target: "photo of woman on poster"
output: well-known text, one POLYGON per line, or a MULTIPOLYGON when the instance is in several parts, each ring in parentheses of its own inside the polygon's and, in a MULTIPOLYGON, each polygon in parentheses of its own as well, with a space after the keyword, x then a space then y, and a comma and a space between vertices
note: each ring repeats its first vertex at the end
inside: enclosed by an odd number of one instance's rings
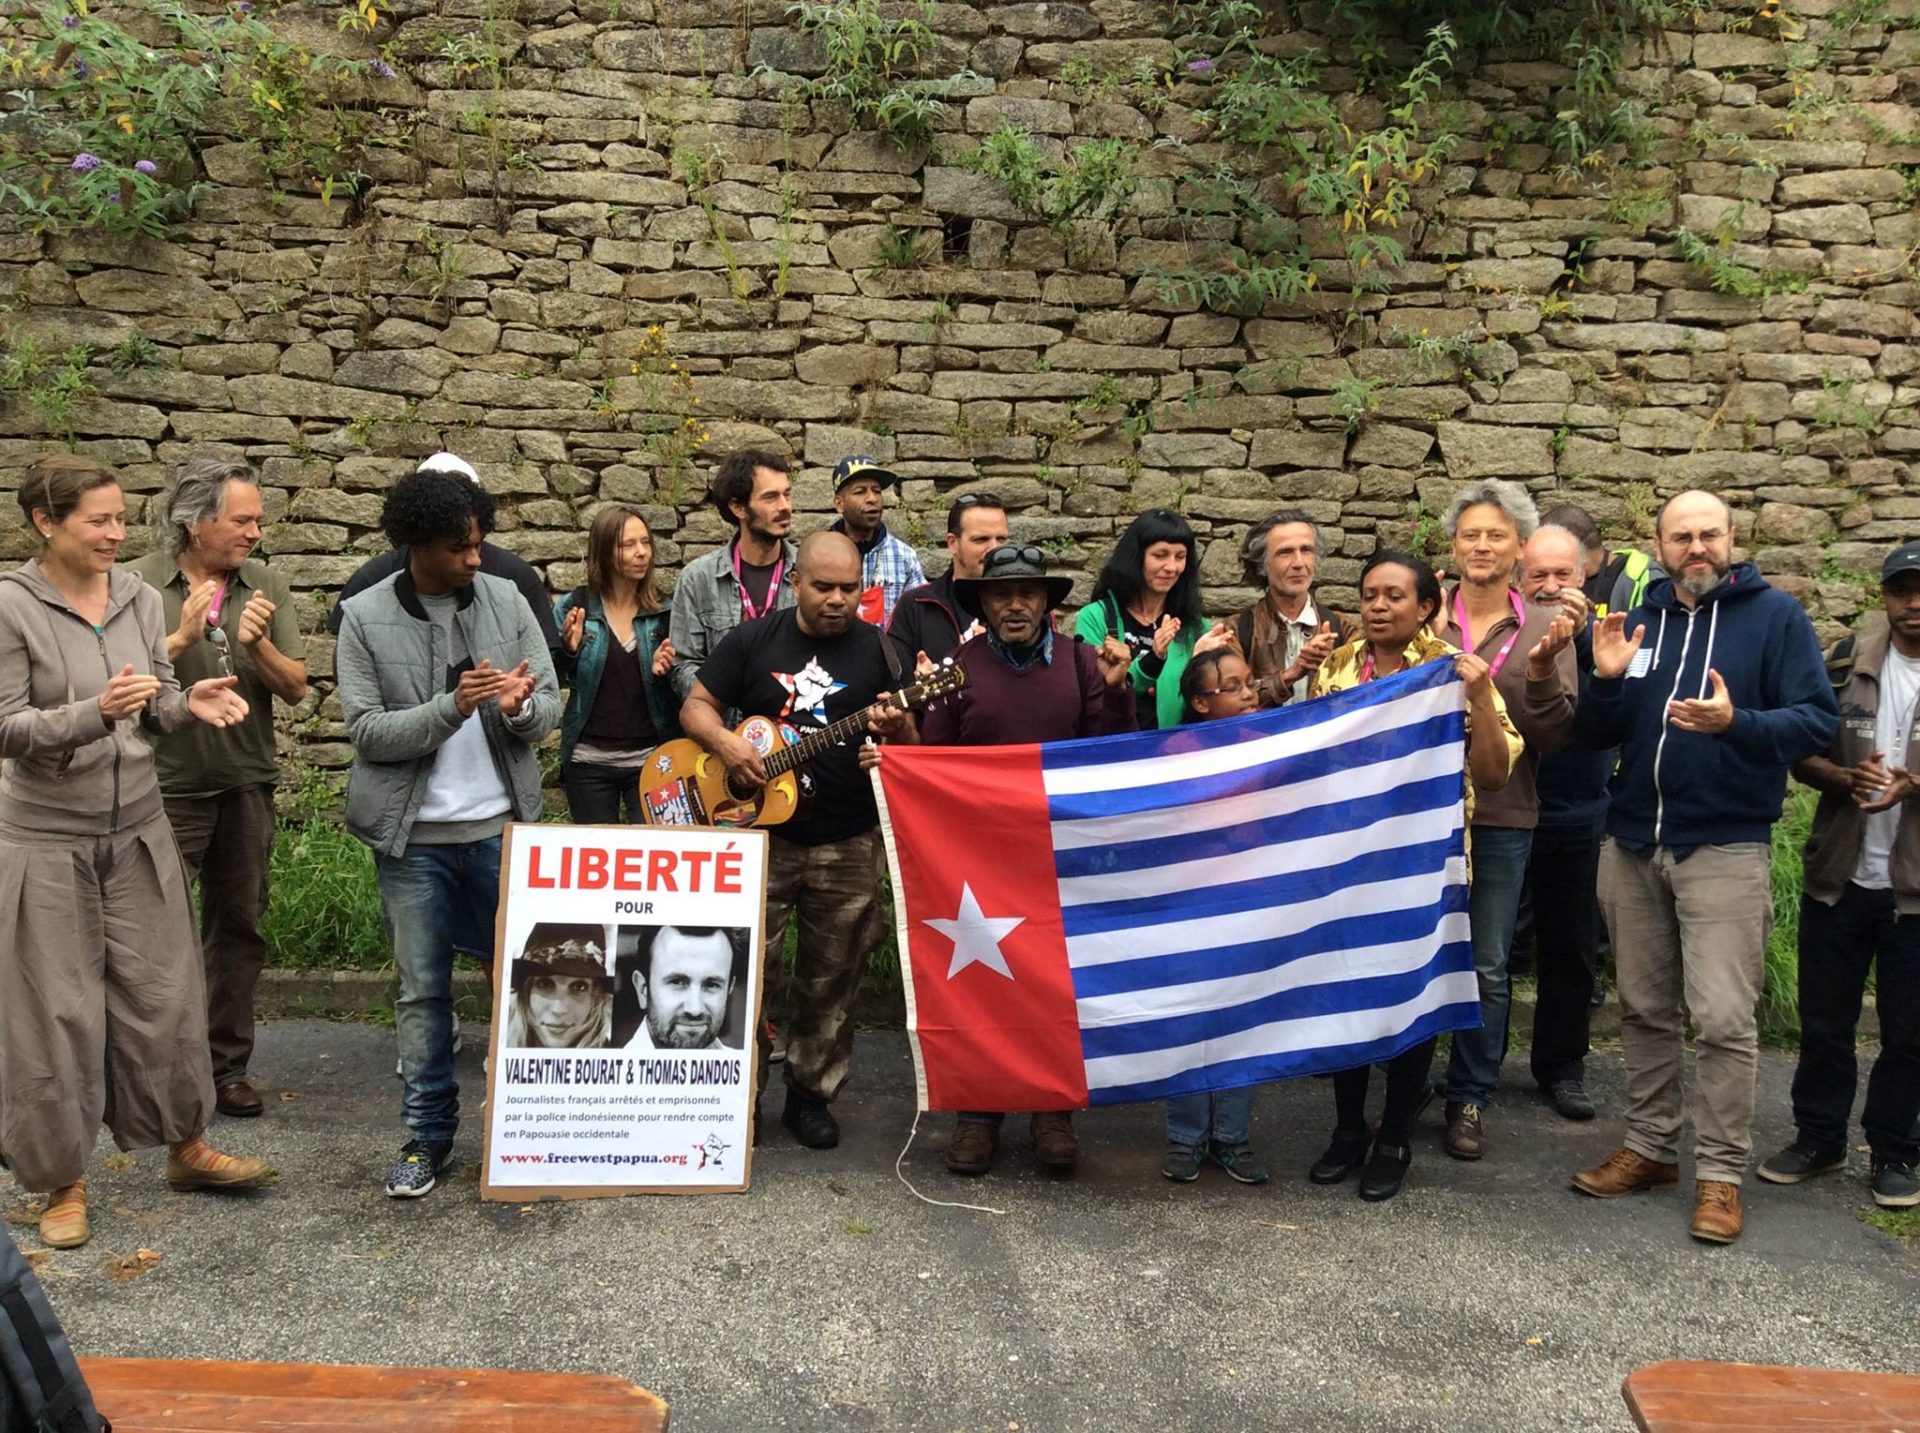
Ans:
POLYGON ((509 974, 511 993, 503 1039, 504 1047, 530 1049, 601 1049, 610 1045, 615 984, 613 949, 603 926, 542 923, 533 926, 521 954, 513 960, 509 974))

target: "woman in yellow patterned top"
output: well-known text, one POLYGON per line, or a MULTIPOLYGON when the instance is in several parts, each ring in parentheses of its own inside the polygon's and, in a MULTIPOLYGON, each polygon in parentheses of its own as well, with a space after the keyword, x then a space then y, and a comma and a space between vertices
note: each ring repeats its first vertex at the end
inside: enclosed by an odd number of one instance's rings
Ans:
MULTIPOLYGON (((1309 696, 1322 696, 1432 661, 1451 660, 1467 689, 1467 759, 1463 779, 1467 823, 1471 822, 1474 785, 1493 791, 1503 787, 1524 749, 1483 659, 1458 650, 1434 636, 1426 625, 1440 609, 1441 591, 1430 565, 1405 552, 1381 551, 1368 560, 1360 579, 1362 636, 1335 650, 1316 671, 1309 696)), ((1338 1184, 1364 1166, 1358 1193, 1369 1202, 1389 1199, 1399 1191, 1411 1162, 1410 1130, 1427 1087, 1436 1038, 1430 1038, 1386 1062, 1386 1099, 1377 1133, 1369 1130, 1364 1113, 1371 1068, 1368 1064, 1333 1075, 1337 1123, 1329 1148, 1308 1174, 1313 1183, 1338 1184)))

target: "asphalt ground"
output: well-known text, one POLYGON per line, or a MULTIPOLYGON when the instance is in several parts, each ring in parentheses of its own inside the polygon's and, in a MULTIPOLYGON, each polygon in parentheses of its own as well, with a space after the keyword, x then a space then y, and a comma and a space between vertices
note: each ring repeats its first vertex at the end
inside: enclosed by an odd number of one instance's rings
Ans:
MULTIPOLYGON (((1212 1167, 1192 1186, 1161 1179, 1158 1106, 1081 1115, 1082 1171, 1064 1183, 1035 1173, 1023 1121, 1010 1121, 998 1169, 966 1183, 943 1171, 948 1116, 924 1115, 904 1170, 930 1196, 997 1206, 1001 1216, 921 1204, 893 1169, 914 1115, 905 1036, 862 1034, 836 1152, 805 1151, 778 1127, 778 1071, 768 1097, 770 1133, 748 1194, 491 1205, 478 1199, 480 1030, 458 1065, 469 1095, 458 1169, 424 1201, 388 1201, 379 1183, 401 1140, 391 1032, 374 1025, 285 1020, 264 1025, 254 1068, 269 1107, 264 1119, 215 1123, 217 1143, 274 1161, 282 1182, 253 1196, 174 1194, 161 1183, 162 1152, 116 1157, 103 1137, 93 1174, 95 1242, 40 1260, 49 1295, 82 1353, 613 1372, 667 1397, 674 1429, 1626 1429, 1621 1379, 1645 1362, 1684 1357, 1915 1372, 1920 1254, 1865 1223, 1864 1154, 1850 1171, 1787 1190, 1748 1181, 1746 1237, 1724 1249, 1689 1240, 1687 1195, 1673 1190, 1604 1204, 1570 1193, 1566 1178, 1616 1142, 1623 1079, 1617 1050, 1596 1053, 1588 1077, 1603 1117, 1588 1126, 1562 1122, 1530 1087, 1522 1055, 1510 1061, 1487 1160, 1465 1165, 1442 1154, 1437 1110, 1423 1120, 1407 1189, 1385 1206, 1304 1180, 1331 1124, 1330 1089, 1307 1079, 1262 1092, 1253 1137, 1277 1173, 1271 1185, 1243 1188, 1212 1167)), ((1762 1052, 1758 1153, 1786 1140, 1791 1053, 1762 1052)), ((3 1189, 22 1247, 36 1247, 29 1202, 3 1189)))

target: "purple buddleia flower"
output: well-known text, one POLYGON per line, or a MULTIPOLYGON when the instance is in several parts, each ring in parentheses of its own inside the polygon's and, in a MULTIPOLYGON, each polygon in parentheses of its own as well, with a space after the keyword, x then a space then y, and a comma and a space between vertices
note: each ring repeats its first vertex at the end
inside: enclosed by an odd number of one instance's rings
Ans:
POLYGON ((1212 73, 1214 68, 1214 63, 1210 58, 1202 57, 1188 61, 1185 66, 1188 73, 1198 75, 1204 75, 1212 73))
POLYGON ((72 68, 75 79, 86 80, 90 75, 90 68, 84 60, 74 60, 72 68))
POLYGON ((76 155, 71 165, 71 169, 76 172, 86 173, 98 169, 102 162, 99 158, 89 153, 82 152, 76 155))
POLYGON ((133 166, 139 173, 150 176, 158 173, 158 167, 156 163, 148 159, 141 159, 133 166))
POLYGON ((384 80, 391 80, 397 77, 397 71, 386 61, 379 59, 367 61, 366 67, 367 71, 377 78, 384 80))
POLYGON ((241 3, 236 6, 236 10, 241 16, 250 16, 254 8, 250 0, 241 0, 241 3))
POLYGON ((61 24, 63 29, 72 30, 81 29, 82 22, 77 15, 68 14, 62 18, 61 24))

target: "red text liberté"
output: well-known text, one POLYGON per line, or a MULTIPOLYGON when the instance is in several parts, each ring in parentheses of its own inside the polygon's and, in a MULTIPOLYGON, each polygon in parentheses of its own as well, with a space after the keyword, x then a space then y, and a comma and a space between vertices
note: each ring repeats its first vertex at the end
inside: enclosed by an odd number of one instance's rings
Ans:
POLYGON ((530 850, 527 883, 531 889, 556 889, 741 894, 742 855, 738 851, 610 849, 589 846, 539 845, 530 850))

